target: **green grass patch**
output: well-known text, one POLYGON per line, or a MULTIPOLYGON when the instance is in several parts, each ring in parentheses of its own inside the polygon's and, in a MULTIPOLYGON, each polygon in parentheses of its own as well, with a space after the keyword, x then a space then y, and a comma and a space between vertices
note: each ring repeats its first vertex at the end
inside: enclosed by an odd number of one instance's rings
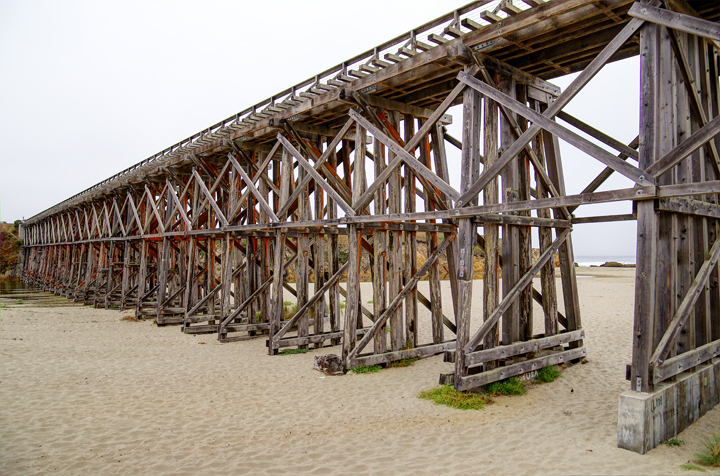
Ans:
POLYGON ((380 372, 382 369, 382 367, 378 365, 372 365, 368 366, 359 366, 352 369, 353 373, 360 374, 366 374, 380 372))
POLYGON ((526 393, 525 382, 520 380, 515 377, 510 377, 510 378, 496 382, 491 383, 484 386, 486 392, 491 395, 522 395, 526 393))
POLYGON ((702 472, 706 472, 706 470, 700 466, 690 463, 686 463, 681 465, 681 468, 690 471, 690 470, 702 472))
POLYGON ((279 355, 304 354, 307 353, 311 351, 311 349, 283 349, 279 351, 279 355))
POLYGON ((387 363, 385 368, 391 368, 395 367, 399 368, 404 367, 408 367, 412 365, 417 361, 420 360, 420 357, 409 357, 396 361, 387 363))
POLYGON ((443 405, 462 410, 481 410, 487 405, 492 403, 492 400, 481 394, 466 392, 459 392, 454 389, 452 385, 444 385, 428 390, 422 391, 418 394, 418 398, 430 400, 437 405, 443 405))
POLYGON ((715 467, 720 466, 720 433, 717 433, 710 437, 706 437, 699 452, 694 455, 698 463, 704 466, 711 466, 715 467))
POLYGON ((681 440, 675 437, 672 438, 663 442, 665 445, 673 447, 679 447, 685 444, 684 440, 681 440))
POLYGON ((20 305, 24 304, 23 301, 19 301, 15 304, 20 305))
POLYGON ((537 373, 537 380, 541 382, 548 383, 552 382, 561 377, 561 373, 557 366, 552 365, 540 369, 537 373))

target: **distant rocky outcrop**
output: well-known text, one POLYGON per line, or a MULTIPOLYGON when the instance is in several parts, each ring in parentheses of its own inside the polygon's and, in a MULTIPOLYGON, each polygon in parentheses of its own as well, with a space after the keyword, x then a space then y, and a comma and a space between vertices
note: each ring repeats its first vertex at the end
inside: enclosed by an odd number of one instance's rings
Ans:
POLYGON ((634 268, 637 266, 634 264, 626 264, 615 261, 609 261, 597 266, 592 266, 595 267, 601 267, 620 268, 634 268))
POLYGON ((18 268, 18 259, 22 249, 22 242, 19 237, 19 220, 13 224, 9 224, 4 222, 0 222, 0 276, 5 277, 19 277, 21 272, 18 268))

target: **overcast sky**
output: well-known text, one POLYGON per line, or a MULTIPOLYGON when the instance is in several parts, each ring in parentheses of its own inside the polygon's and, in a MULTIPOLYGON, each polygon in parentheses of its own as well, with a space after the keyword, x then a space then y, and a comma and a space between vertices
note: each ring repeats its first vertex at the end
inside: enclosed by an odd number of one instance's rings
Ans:
MULTIPOLYGON (((467 1, 367 0, 363 2, 289 1, 258 2, 209 0, 197 1, 149 1, 0 0, 0 219, 7 222, 30 217, 173 144, 288 87, 462 5, 467 1)), ((607 66, 598 76, 565 110, 627 144, 637 135, 639 75, 637 58, 607 66)), ((622 256, 635 254, 635 222, 576 226, 574 236, 576 255, 622 256)), ((605 167, 562 143, 567 193, 579 192, 605 167)), ((575 215, 630 213, 630 203, 580 208, 575 215)), ((609 181, 605 189, 633 186, 627 179, 619 178, 609 181)), ((564 89, 572 77, 552 80, 564 89)), ((453 109, 456 127, 460 120, 460 111, 453 109)))

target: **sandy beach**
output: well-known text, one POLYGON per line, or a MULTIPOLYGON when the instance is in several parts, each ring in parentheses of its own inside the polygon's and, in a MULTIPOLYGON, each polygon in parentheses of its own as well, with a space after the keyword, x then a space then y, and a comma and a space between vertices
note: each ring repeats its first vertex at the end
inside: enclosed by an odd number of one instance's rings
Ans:
MULTIPOLYGON (((634 269, 578 268, 578 282, 589 363, 567 368, 553 384, 533 384, 525 396, 495 398, 495 403, 480 411, 452 410, 415 397, 420 391, 437 385, 439 373, 452 371, 441 355, 424 359, 407 368, 394 368, 367 375, 326 376, 312 369, 313 354, 339 352, 339 346, 297 355, 268 356, 263 338, 221 345, 214 335, 196 336, 183 335, 176 326, 159 328, 150 322, 121 321, 131 313, 86 308, 30 308, 0 310, 0 475, 47 474, 293 474, 344 475, 371 474, 693 474, 681 468, 699 447, 699 439, 717 430, 720 410, 716 407, 678 437, 687 443, 679 448, 662 445, 643 456, 616 448, 618 395, 628 388, 624 367, 631 359, 634 269)), ((481 316, 482 281, 475 281, 475 315, 481 316)), ((371 298, 370 287, 363 287, 363 302, 371 298)), ((452 305, 447 298, 444 312, 452 316, 452 305)), ((424 323, 430 319, 424 307, 420 316, 424 323)))

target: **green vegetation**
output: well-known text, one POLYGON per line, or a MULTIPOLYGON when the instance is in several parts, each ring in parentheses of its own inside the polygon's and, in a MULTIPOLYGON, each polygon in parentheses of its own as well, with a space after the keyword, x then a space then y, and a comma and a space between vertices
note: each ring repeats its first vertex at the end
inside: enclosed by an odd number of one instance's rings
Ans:
POLYGON ((408 367, 414 364, 416 361, 420 360, 420 357, 409 357, 396 361, 387 363, 386 368, 393 368, 393 367, 397 368, 408 367))
POLYGON ((22 247, 22 241, 18 239, 18 227, 14 224, 0 223, 0 274, 3 274, 7 271, 15 268, 18 260, 19 253, 22 247))
POLYGON ((704 466, 711 466, 715 467, 720 466, 720 433, 716 433, 710 437, 706 437, 699 452, 694 455, 698 463, 704 466))
POLYGON ((292 318, 297 312, 298 308, 297 304, 294 304, 290 302, 286 301, 282 304, 284 304, 283 309, 283 316, 284 320, 288 320, 292 318))
POLYGON ((522 395, 526 393, 525 382, 521 381, 515 377, 510 377, 510 378, 496 382, 491 383, 484 386, 484 390, 491 395, 522 395))
POLYGON ((303 354, 307 353, 311 351, 311 349, 283 349, 279 351, 279 355, 303 354))
POLYGON ((673 447, 679 447, 685 444, 684 440, 681 440, 675 437, 672 438, 663 442, 665 445, 673 447))
POLYGON ((691 470, 703 472, 706 472, 706 470, 700 466, 690 463, 686 463, 681 465, 681 469, 682 468, 686 470, 691 470))
POLYGON ((462 410, 481 410, 487 405, 492 403, 492 400, 481 394, 466 392, 459 392, 454 389, 452 385, 443 385, 445 386, 436 387, 430 390, 422 391, 418 394, 418 398, 430 400, 437 405, 443 405, 462 410))
POLYGON ((358 374, 364 374, 380 372, 382 369, 382 367, 378 365, 373 365, 369 366, 359 366, 352 369, 353 373, 358 374))
POLYGON ((555 381, 557 378, 561 377, 561 373, 559 369, 555 365, 551 365, 540 369, 537 373, 537 380, 541 382, 548 383, 555 381))
POLYGON ((15 304, 20 305, 24 304, 23 301, 19 301, 15 304))

